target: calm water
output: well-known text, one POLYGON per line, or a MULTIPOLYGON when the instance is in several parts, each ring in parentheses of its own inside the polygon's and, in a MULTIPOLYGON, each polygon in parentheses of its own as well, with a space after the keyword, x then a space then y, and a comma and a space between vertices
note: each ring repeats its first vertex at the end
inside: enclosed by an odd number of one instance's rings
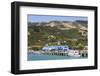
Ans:
POLYGON ((83 59, 83 57, 75 57, 63 56, 50 55, 43 55, 33 54, 29 54, 28 52, 28 61, 37 60, 56 60, 69 59, 83 59))

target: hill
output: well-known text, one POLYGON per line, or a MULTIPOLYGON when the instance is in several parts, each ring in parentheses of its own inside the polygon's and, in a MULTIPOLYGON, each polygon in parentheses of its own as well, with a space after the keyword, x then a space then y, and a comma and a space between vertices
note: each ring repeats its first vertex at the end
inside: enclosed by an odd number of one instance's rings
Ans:
POLYGON ((35 47, 33 48, 39 49, 43 47, 43 46, 47 44, 50 45, 55 45, 62 44, 60 45, 66 44, 70 46, 72 48, 74 48, 76 44, 78 45, 80 43, 85 46, 86 44, 87 46, 87 28, 88 30, 87 26, 88 28, 87 23, 87 21, 76 21, 72 22, 66 21, 52 21, 48 22, 43 22, 39 23, 39 22, 32 23, 28 23, 28 46, 35 47), (73 43, 74 41, 74 45, 73 43))

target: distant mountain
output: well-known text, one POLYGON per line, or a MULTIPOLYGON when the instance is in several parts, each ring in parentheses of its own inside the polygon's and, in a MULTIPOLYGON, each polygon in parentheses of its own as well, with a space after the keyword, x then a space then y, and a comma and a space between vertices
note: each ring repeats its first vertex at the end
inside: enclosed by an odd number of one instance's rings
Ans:
POLYGON ((74 21, 78 24, 80 24, 86 27, 88 27, 87 24, 88 26, 88 21, 78 20, 74 21))
POLYGON ((75 29, 80 29, 87 30, 88 24, 88 22, 86 21, 80 20, 78 20, 73 22, 69 21, 57 21, 43 22, 38 22, 32 23, 28 23, 29 26, 35 26, 33 25, 38 26, 46 26, 55 27, 61 30, 66 30, 73 29, 77 28, 75 29))

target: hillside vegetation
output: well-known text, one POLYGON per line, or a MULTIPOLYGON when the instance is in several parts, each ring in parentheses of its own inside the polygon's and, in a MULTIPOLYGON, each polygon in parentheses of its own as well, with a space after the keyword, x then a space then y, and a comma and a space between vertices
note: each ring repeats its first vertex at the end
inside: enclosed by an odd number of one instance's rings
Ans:
POLYGON ((34 51, 35 50, 40 50, 43 46, 48 45, 67 45, 72 49, 80 49, 80 50, 84 48, 86 45, 87 47, 87 34, 88 30, 87 32, 88 27, 87 25, 87 21, 83 21, 79 20, 74 22, 62 21, 57 21, 43 22, 39 23, 39 22, 30 23, 29 21, 28 26, 28 46, 32 47, 34 51))

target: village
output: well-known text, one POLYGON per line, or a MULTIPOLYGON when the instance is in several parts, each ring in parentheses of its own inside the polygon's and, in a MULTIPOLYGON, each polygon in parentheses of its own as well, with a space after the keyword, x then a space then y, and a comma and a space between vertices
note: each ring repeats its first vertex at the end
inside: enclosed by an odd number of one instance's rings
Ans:
POLYGON ((28 51, 30 54, 34 54, 45 55, 50 55, 63 56, 76 57, 87 57, 88 55, 87 46, 84 46, 86 47, 82 50, 81 51, 69 48, 68 45, 60 45, 48 46, 47 44, 40 50, 36 51, 34 50, 30 47, 28 47, 28 51))

